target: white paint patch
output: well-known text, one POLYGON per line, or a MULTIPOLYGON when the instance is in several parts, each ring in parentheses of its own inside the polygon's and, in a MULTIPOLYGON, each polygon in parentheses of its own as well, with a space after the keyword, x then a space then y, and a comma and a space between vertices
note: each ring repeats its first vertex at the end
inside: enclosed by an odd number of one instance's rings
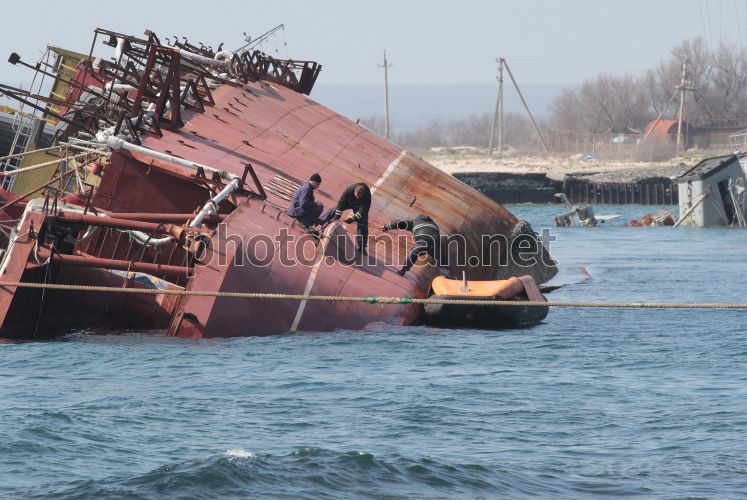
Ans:
MULTIPOLYGON (((324 234, 324 237, 321 246, 321 254, 317 262, 312 269, 303 294, 306 298, 309 296, 320 267, 324 259, 324 254, 329 241, 331 241, 331 234, 338 225, 339 227, 339 221, 335 221, 329 225, 324 234)), ((297 329, 306 306, 308 300, 302 300, 300 304, 293 322, 290 329, 291 332, 295 332, 297 329)))
POLYGON ((403 149, 398 157, 392 162, 390 164, 374 185, 370 190, 372 195, 384 181, 395 169, 401 160, 406 155, 406 151, 403 149))

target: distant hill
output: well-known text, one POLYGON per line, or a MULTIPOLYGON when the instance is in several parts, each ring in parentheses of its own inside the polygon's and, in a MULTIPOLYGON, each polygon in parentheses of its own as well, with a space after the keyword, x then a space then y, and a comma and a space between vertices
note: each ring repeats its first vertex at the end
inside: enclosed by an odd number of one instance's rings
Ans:
MULTIPOLYGON (((466 117, 473 114, 494 113, 497 88, 497 84, 465 84, 431 85, 405 84, 390 85, 390 123, 393 130, 399 132, 407 131, 421 127, 435 120, 447 121, 466 117)), ((384 93, 383 84, 330 84, 318 83, 312 92, 311 97, 323 104, 352 119, 365 118, 384 115, 384 93)), ((532 112, 538 119, 548 117, 551 104, 563 89, 572 88, 574 84, 527 84, 522 86, 522 91, 532 112)), ((524 112, 517 94, 507 81, 504 85, 505 97, 504 106, 505 112, 524 112)))

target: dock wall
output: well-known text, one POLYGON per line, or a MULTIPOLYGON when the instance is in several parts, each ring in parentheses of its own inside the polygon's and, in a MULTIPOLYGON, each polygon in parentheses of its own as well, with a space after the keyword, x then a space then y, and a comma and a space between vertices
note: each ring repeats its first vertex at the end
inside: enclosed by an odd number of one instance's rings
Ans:
POLYGON ((461 172, 452 174, 458 179, 494 200, 504 204, 519 203, 557 203, 561 200, 553 195, 563 192, 572 204, 632 204, 655 205, 678 205, 678 194, 677 183, 667 177, 654 177, 628 182, 611 181, 607 182, 592 180, 582 177, 568 176, 561 180, 553 179, 542 173, 532 173, 522 174, 499 172, 461 172))

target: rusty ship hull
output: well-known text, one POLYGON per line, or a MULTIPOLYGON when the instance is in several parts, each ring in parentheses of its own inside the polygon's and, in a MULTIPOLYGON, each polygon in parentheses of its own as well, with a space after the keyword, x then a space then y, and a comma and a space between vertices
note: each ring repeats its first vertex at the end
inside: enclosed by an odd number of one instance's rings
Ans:
POLYGON ((11 210, 25 209, 8 245, 0 273, 2 282, 37 282, 76 285, 102 285, 126 288, 149 287, 208 293, 179 296, 96 294, 74 288, 58 290, 0 287, 0 335, 12 337, 37 336, 42 324, 70 328, 94 328, 103 324, 120 328, 157 328, 179 337, 225 337, 363 328, 372 323, 410 325, 423 323, 423 305, 328 301, 251 299, 211 296, 212 292, 255 292, 301 296, 373 296, 427 298, 437 268, 420 264, 404 277, 396 273, 413 243, 410 237, 389 237, 377 229, 390 220, 411 218, 420 213, 430 214, 445 234, 458 238, 462 245, 449 253, 451 272, 475 280, 487 280, 529 273, 542 283, 556 272, 551 259, 536 240, 536 259, 522 265, 514 261, 516 237, 528 238, 520 221, 502 206, 412 154, 308 97, 319 68, 305 63, 300 76, 253 69, 241 77, 210 74, 201 59, 212 54, 188 55, 193 48, 163 45, 153 34, 147 40, 98 30, 116 45, 126 39, 125 55, 106 64, 82 64, 77 78, 80 91, 68 98, 67 129, 57 140, 92 154, 81 167, 94 181, 84 196, 66 196, 63 188, 33 203, 17 200, 11 210), (292 191, 314 172, 324 178, 315 198, 328 209, 334 207, 341 192, 351 184, 365 182, 371 189, 369 256, 362 258, 354 253, 355 224, 328 224, 319 242, 285 214, 292 191), (99 106, 98 112, 79 105, 86 88, 100 87, 103 96, 114 81, 124 85, 117 98, 99 106), (240 186, 219 202, 199 228, 187 223, 233 179, 240 186), (92 138, 106 126, 138 147, 133 149, 97 146, 92 138), (127 51, 143 65, 124 72, 127 51), (488 235, 500 236, 498 244, 485 246, 488 235), (149 235, 145 242, 132 238, 135 230, 149 235), (153 278, 144 285, 134 277, 143 275, 153 278), (96 158, 96 151, 108 151, 106 158, 96 158), (212 75, 219 82, 206 85, 212 75))

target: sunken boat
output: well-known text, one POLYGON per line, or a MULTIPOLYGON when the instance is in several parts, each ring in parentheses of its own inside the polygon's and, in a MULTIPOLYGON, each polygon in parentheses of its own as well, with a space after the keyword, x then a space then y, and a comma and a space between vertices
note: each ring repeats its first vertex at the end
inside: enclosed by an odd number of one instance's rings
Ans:
POLYGON ((539 284, 551 278, 557 269, 531 228, 497 203, 407 151, 308 97, 322 69, 317 62, 275 59, 259 51, 228 51, 158 38, 152 31, 138 37, 96 28, 89 55, 54 48, 52 61, 33 64, 12 53, 10 63, 28 66, 39 77, 52 79, 51 94, 0 85, 0 93, 19 102, 26 113, 54 131, 53 143, 33 162, 19 162, 20 153, 3 163, 1 198, 0 337, 28 338, 68 329, 161 329, 171 336, 196 338, 277 334, 286 332, 362 329, 372 323, 412 325, 425 322, 424 305, 403 300, 380 303, 308 299, 318 296, 428 298, 432 294, 438 267, 421 262, 403 277, 396 272, 412 245, 411 236, 387 237, 376 230, 388 221, 429 214, 448 238, 448 264, 453 275, 475 282, 525 276, 539 284), (353 183, 366 183, 372 194, 368 256, 355 258, 355 228, 337 221, 325 227, 321 239, 309 234, 285 213, 293 191, 316 172, 325 179, 315 196, 327 208, 334 207, 340 194, 353 183), (230 292, 258 292, 267 297, 250 299, 226 296, 230 292), (116 293, 116 289, 162 291, 158 293, 116 293), (111 292, 93 292, 85 287, 107 287, 111 292))

